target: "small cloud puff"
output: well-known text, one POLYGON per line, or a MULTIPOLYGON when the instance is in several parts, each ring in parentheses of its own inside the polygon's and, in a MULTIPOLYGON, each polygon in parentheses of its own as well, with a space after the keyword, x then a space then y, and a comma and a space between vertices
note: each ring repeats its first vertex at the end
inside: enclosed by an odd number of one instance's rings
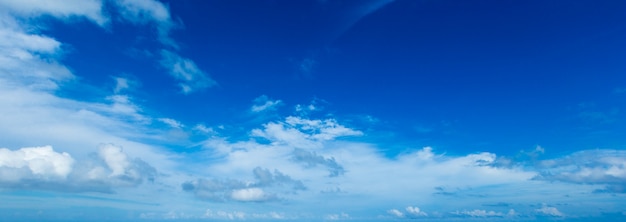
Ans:
POLYGON ((396 209, 391 209, 386 212, 391 215, 399 218, 403 218, 404 217, 404 213, 403 213, 400 211, 396 209))
POLYGON ((544 205, 540 208, 535 210, 537 212, 543 215, 557 217, 561 217, 566 216, 555 207, 550 207, 546 205, 548 204, 542 204, 544 205))
POLYGON ((158 118, 157 120, 171 127, 172 128, 179 129, 184 127, 184 125, 178 121, 173 119, 167 118, 158 118))
POLYGON ((260 112, 270 110, 275 110, 277 106, 281 105, 283 101, 279 100, 272 100, 268 98, 265 94, 254 99, 254 104, 251 108, 252 113, 253 112, 260 112))

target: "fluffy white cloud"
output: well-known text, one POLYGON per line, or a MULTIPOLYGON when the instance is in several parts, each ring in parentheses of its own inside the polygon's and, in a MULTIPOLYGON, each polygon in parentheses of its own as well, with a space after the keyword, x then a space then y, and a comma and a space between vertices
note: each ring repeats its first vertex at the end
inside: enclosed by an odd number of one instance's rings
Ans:
POLYGON ((268 199, 268 197, 264 191, 262 189, 258 188, 244 188, 246 189, 241 189, 233 190, 231 194, 231 198, 234 200, 241 201, 262 201, 268 199))
POLYGON ((404 213, 403 213, 400 211, 396 209, 391 209, 386 212, 393 216, 397 217, 402 218, 404 217, 404 213))
POLYGON ((210 87, 216 85, 216 82, 209 77, 205 72, 198 68, 196 64, 191 60, 180 56, 176 53, 171 51, 166 50, 162 50, 161 53, 162 58, 161 65, 169 71, 170 75, 172 75, 179 83, 181 90, 184 94, 188 94, 192 92, 210 87))
POLYGON ((557 217, 561 217, 566 216, 555 207, 546 206, 548 205, 544 204, 542 204, 544 205, 540 208, 535 210, 537 212, 544 215, 549 216, 557 217))
POLYGON ((425 216, 429 215, 427 213, 420 210, 420 208, 416 207, 409 206, 405 209, 408 214, 415 216, 425 216))
POLYGON ((14 151, 4 148, 0 148, 0 181, 6 181, 15 182, 33 177, 37 179, 47 180, 56 179, 65 179, 72 170, 74 160, 67 152, 59 153, 54 151, 51 146, 45 146, 41 147, 32 147, 22 148, 14 151), (22 169, 29 169, 27 170, 20 170, 22 169))
POLYGON ((48 14, 62 19, 66 19, 74 17, 85 17, 100 25, 104 25, 108 20, 102 13, 102 0, 60 0, 56 1, 36 0, 0 0, 0 8, 7 10, 20 16, 36 17, 42 14, 48 14))
POLYGON ((15 150, 0 148, 0 187, 15 188, 24 188, 48 190, 60 190, 68 192, 98 191, 109 192, 113 187, 126 186, 134 186, 140 184, 144 179, 153 180, 157 172, 149 165, 138 159, 131 160, 118 146, 107 144, 100 147, 97 159, 88 158, 76 160, 69 154, 65 152, 56 152, 51 146, 35 147, 28 147, 15 150))

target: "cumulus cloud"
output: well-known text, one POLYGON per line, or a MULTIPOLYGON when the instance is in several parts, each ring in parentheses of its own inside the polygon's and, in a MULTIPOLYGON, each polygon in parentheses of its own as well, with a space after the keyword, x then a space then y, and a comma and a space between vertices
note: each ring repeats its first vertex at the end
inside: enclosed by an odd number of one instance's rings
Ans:
POLYGON ((97 191, 104 192, 110 192, 114 187, 139 185, 144 179, 154 180, 156 173, 155 169, 139 159, 131 159, 124 153, 120 147, 110 144, 100 146, 97 158, 76 160, 69 154, 65 152, 57 152, 50 146, 22 148, 14 151, 4 148, 0 148, 0 187, 20 189, 26 188, 48 190, 59 190, 67 192, 97 191))
POLYGON ((59 153, 54 151, 51 146, 45 146, 41 147, 28 147, 13 151, 5 148, 0 148, 0 181, 11 182, 17 182, 24 179, 57 180, 65 179, 72 170, 74 160, 67 152, 59 153))
POLYGON ((271 198, 271 196, 269 196, 260 188, 245 188, 243 189, 237 189, 232 191, 231 193, 231 197, 233 200, 240 201, 263 201, 267 200, 271 198))
POLYGON ((161 53, 162 58, 161 65, 169 71, 170 75, 174 77, 179 83, 180 88, 182 93, 187 94, 199 90, 211 87, 217 83, 209 77, 205 72, 198 68, 196 64, 191 60, 180 56, 176 53, 171 51, 166 50, 162 50, 161 53))
POLYGON ((391 215, 399 218, 403 218, 404 217, 404 213, 396 209, 391 209, 386 212, 391 215))
POLYGON ((265 95, 263 95, 258 97, 254 100, 254 104, 251 108, 251 112, 260 112, 268 110, 274 110, 277 106, 282 104, 282 100, 274 100, 268 99, 270 98, 265 95))
POLYGON ((544 205, 540 208, 535 210, 537 212, 543 215, 557 217, 561 217, 566 216, 555 207, 546 206, 548 205, 544 204, 542 204, 544 205))
POLYGON ((425 212, 421 211, 421 209, 417 207, 409 206, 405 209, 407 213, 413 216, 426 216, 429 215, 425 212))

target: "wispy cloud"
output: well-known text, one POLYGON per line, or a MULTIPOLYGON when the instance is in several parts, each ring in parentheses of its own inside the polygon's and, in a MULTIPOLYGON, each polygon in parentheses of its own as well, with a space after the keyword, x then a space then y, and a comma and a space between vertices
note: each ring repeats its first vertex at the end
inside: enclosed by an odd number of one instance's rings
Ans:
POLYGON ((179 83, 180 88, 182 93, 187 94, 191 93, 195 91, 200 90, 211 87, 216 85, 216 82, 209 77, 205 72, 198 68, 196 64, 191 60, 180 56, 176 53, 166 50, 162 50, 161 53, 162 58, 161 63, 164 68, 168 69, 168 71, 179 83))
POLYGON ((275 110, 277 106, 281 105, 283 101, 279 100, 272 100, 268 97, 266 95, 262 95, 254 99, 254 104, 251 108, 252 113, 253 112, 260 112, 268 110, 275 110))
POLYGON ((15 15, 29 17, 37 17, 43 14, 47 14, 66 20, 76 18, 87 18, 100 25, 106 24, 109 20, 107 17, 102 14, 102 0, 64 0, 53 3, 44 1, 34 0, 0 0, 0 5, 15 15))

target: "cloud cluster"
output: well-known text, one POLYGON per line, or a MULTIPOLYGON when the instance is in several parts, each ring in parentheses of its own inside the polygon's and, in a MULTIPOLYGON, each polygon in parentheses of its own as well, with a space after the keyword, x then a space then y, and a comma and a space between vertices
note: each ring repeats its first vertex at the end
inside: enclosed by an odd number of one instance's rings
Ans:
POLYGON ((618 150, 584 150, 563 157, 547 160, 540 161, 541 173, 535 179, 539 180, 558 181, 571 183, 588 184, 598 184, 605 185, 605 189, 596 190, 602 192, 607 192, 622 193, 626 192, 626 151, 618 150))
POLYGON ((297 148, 312 148, 320 145, 322 142, 332 140, 338 137, 349 136, 359 136, 364 134, 360 131, 348 128, 340 124, 334 119, 314 120, 293 116, 287 116, 283 122, 271 122, 264 125, 264 129, 255 129, 251 131, 252 136, 259 137, 266 139, 275 145, 282 144, 297 148))
POLYGON ((0 148, 0 180, 4 182, 18 182, 25 179, 54 180, 60 180, 65 179, 72 170, 74 159, 67 153, 58 153, 53 150, 51 146, 45 146, 43 147, 32 147, 24 148, 14 151, 4 148, 0 148))
POLYGON ((395 217, 400 218, 415 218, 424 217, 428 216, 428 214, 420 209, 421 208, 411 206, 407 206, 404 211, 399 210, 397 209, 393 209, 387 210, 387 213, 395 217))
POLYGON ((305 190, 306 188, 301 181, 295 180, 277 170, 272 172, 267 169, 258 167, 253 170, 255 181, 223 180, 211 179, 213 180, 199 179, 183 183, 182 188, 184 191, 191 192, 197 197, 202 199, 221 202, 226 201, 259 202, 279 200, 279 194, 292 194, 296 191, 301 190, 305 190))
POLYGON ((111 192, 114 187, 121 187, 136 186, 146 180, 153 181, 156 176, 156 169, 139 159, 132 159, 125 154, 120 147, 111 144, 101 145, 96 156, 91 158, 76 160, 69 154, 65 152, 60 153, 53 150, 51 146, 21 148, 15 151, 0 147, 0 187, 15 189, 31 189, 54 190, 69 192, 82 192, 86 191, 111 192))

